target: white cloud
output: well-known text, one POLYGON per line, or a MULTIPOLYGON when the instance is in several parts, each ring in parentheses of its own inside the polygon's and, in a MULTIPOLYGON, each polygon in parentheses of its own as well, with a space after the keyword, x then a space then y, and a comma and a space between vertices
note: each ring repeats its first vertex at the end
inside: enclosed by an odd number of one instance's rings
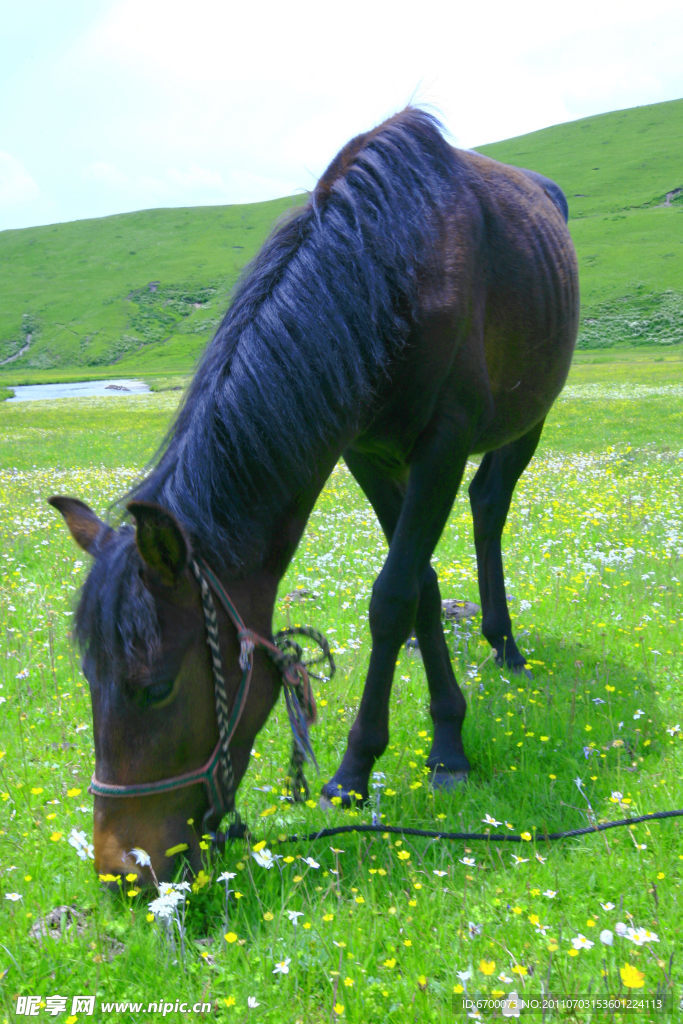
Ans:
MULTIPOLYGON (((492 0, 488 5, 445 3, 441 0, 345 0, 344 5, 305 0, 233 4, 212 0, 111 0, 92 6, 55 36, 55 23, 35 28, 42 60, 26 61, 23 75, 0 100, 12 123, 3 143, 19 162, 7 177, 15 194, 29 195, 33 178, 20 164, 40 169, 40 184, 53 198, 56 220, 155 206, 256 201, 309 189, 342 144, 411 101, 432 106, 459 145, 471 147, 610 109, 673 98, 683 93, 683 69, 677 49, 683 30, 683 8, 678 0, 576 0, 562 17, 543 0, 492 0)), ((34 217, 44 216, 45 204, 36 203, 34 217)))
POLYGON ((37 183, 21 162, 9 153, 0 151, 0 205, 9 207, 34 201, 40 196, 40 190, 37 183))

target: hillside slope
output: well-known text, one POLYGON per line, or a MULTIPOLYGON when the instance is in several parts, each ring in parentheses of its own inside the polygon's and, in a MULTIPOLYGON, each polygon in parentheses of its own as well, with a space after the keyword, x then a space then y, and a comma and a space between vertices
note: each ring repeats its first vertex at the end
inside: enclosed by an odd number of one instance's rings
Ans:
MULTIPOLYGON (((259 248, 275 221, 289 208, 303 200, 303 196, 241 206, 156 210, 72 223, 0 233, 0 380, 14 382, 74 373, 83 376, 107 375, 114 364, 118 373, 160 373, 189 370, 223 314, 240 271, 259 248)), ((595 116, 481 148, 481 152, 501 160, 534 169, 557 180, 569 198, 572 231, 579 255, 582 290, 581 345, 669 344, 683 340, 683 220, 683 131, 683 100, 595 116)))

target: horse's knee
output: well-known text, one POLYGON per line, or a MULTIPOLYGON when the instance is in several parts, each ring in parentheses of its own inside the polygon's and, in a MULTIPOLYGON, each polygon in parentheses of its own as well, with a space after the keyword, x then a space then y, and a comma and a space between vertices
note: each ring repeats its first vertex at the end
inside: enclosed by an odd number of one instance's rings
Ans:
POLYGON ((373 586, 369 609, 369 621, 373 643, 393 640, 399 646, 407 640, 413 629, 418 605, 419 593, 417 588, 408 589, 403 586, 394 585, 380 574, 373 586))

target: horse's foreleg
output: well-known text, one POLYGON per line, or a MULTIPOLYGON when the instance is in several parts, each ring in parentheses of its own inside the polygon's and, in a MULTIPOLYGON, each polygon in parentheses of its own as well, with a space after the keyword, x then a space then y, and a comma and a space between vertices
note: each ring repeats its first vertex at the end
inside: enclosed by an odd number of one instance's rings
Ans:
POLYGON ((518 648, 513 636, 505 589, 501 539, 515 485, 535 452, 544 425, 542 420, 526 434, 507 445, 485 455, 469 487, 469 495, 472 510, 480 596, 482 605, 482 632, 496 652, 497 663, 519 671, 525 664, 525 658, 518 648))
POLYGON ((364 692, 340 768, 323 788, 323 796, 329 799, 339 795, 343 804, 350 804, 354 794, 366 799, 370 773, 376 759, 388 744, 388 708, 396 659, 414 625, 417 629, 430 687, 432 716, 435 723, 435 741, 429 763, 451 774, 467 772, 468 764, 461 745, 460 730, 466 706, 455 681, 440 621, 440 600, 435 575, 429 566, 429 560, 447 519, 464 469, 466 454, 460 447, 449 447, 444 443, 436 444, 412 465, 407 485, 383 475, 366 457, 348 452, 347 462, 374 506, 390 542, 389 555, 373 587, 369 613, 372 638, 372 650, 364 692))

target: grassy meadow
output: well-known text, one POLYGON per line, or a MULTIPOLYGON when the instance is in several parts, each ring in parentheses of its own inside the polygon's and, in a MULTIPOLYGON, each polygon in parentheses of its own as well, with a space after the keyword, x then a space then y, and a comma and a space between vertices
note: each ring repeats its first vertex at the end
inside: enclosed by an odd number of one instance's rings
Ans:
MULTIPOLYGON (((0 1022, 17 1020, 18 997, 41 997, 38 1020, 187 1021, 180 1004, 211 1004, 196 1020, 274 1022, 441 1022, 469 1020, 461 999, 625 996, 638 1000, 683 996, 680 820, 655 821, 549 845, 541 834, 683 805, 680 621, 683 532, 680 494, 683 402, 680 349, 580 353, 533 462, 518 486, 504 540, 512 615, 534 677, 512 675, 496 667, 474 619, 450 632, 454 664, 470 705, 464 733, 473 770, 470 782, 454 794, 432 793, 423 766, 431 741, 426 689, 419 653, 402 652, 395 672, 390 746, 379 764, 373 805, 386 824, 436 829, 524 833, 523 844, 445 842, 383 834, 280 845, 278 837, 335 823, 371 821, 371 808, 325 814, 315 804, 296 808, 282 800, 290 731, 280 704, 260 736, 238 798, 256 845, 235 841, 219 859, 210 856, 167 925, 155 918, 145 897, 125 881, 118 896, 103 891, 87 857, 92 811, 87 786, 94 762, 89 698, 68 633, 76 592, 88 565, 45 499, 51 492, 76 493, 102 513, 151 459, 179 399, 175 393, 0 405, 0 704, 0 1022), (96 997, 93 1017, 73 1006, 74 996, 96 997), (140 1002, 142 1009, 103 1007, 103 1003, 140 1002), (172 1009, 145 1012, 151 1002, 171 1003, 172 1009)), ((366 609, 385 546, 371 512, 346 470, 338 466, 321 497, 282 588, 275 625, 309 621, 332 639, 339 672, 317 691, 321 717, 312 739, 324 778, 308 775, 313 789, 335 771, 357 706, 369 653, 366 609), (287 597, 297 589, 309 592, 301 603, 287 597)), ((469 509, 463 488, 436 554, 444 596, 478 601, 469 509)), ((533 1019, 673 1021, 678 1013, 671 1002, 666 1012, 552 1011, 533 1019)), ((481 1009, 471 1019, 502 1019, 500 1009, 481 1009)))

